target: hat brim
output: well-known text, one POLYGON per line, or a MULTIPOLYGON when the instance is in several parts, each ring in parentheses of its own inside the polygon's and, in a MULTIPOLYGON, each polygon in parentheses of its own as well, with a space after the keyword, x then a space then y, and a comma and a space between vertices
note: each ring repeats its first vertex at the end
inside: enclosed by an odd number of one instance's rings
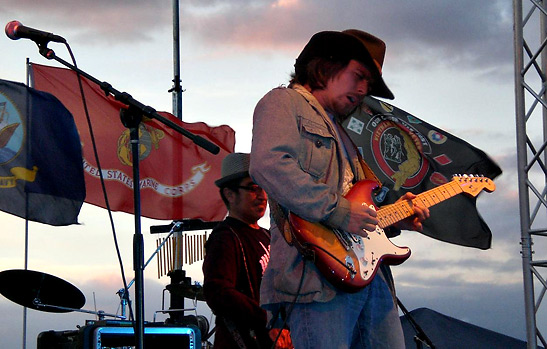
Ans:
POLYGON ((380 74, 379 76, 378 74, 369 94, 370 95, 378 97, 382 97, 388 99, 394 99, 394 95, 393 94, 387 86, 384 81, 380 74))
POLYGON ((215 185, 220 188, 222 188, 226 186, 226 184, 234 180, 243 178, 249 176, 249 172, 247 171, 243 171, 241 172, 235 173, 224 177, 219 179, 215 181, 215 185))

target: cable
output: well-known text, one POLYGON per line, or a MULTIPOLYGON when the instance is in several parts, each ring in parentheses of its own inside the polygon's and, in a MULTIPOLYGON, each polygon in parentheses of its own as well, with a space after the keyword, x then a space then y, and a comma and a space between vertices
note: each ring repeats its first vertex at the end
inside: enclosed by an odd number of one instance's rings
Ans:
POLYGON ((345 263, 323 247, 319 245, 310 243, 306 243, 305 242, 304 247, 310 249, 307 247, 311 246, 316 248, 322 251, 345 268, 349 272, 354 275, 357 274, 356 269, 352 268, 345 263))
MULTIPOLYGON (((297 291, 294 299, 290 304, 288 309, 286 312, 284 321, 281 327, 281 329, 277 335, 272 345, 271 349, 275 349, 276 344, 279 339, 283 329, 286 327, 289 318, 300 294, 305 274, 306 264, 307 259, 303 257, 303 268, 302 273, 297 291)), ((280 314, 278 310, 276 318, 280 314)))
MULTIPOLYGON (((124 269, 118 242, 116 231, 110 206, 106 189, 103 175, 98 153, 92 125, 90 118, 80 73, 76 72, 78 82, 83 104, 93 149, 94 155, 97 165, 106 208, 109 216, 114 242, 120 268, 122 280, 124 287, 124 297, 129 297, 129 291, 127 285, 124 269)), ((65 43, 74 66, 77 67, 76 61, 69 44, 65 43)), ((130 302, 128 302, 129 306, 130 320, 133 321, 134 317, 130 302)))

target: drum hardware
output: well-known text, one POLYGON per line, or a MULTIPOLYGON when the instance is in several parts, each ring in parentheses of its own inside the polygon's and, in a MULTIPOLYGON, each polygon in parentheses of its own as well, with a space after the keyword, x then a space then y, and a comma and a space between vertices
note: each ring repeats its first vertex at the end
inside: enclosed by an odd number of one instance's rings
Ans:
POLYGON ((69 312, 81 308, 85 303, 85 298, 80 290, 70 283, 52 275, 36 271, 15 269, 0 272, 0 293, 13 302, 28 308, 49 312, 69 312))
MULTIPOLYGON (((184 223, 180 221, 178 222, 174 222, 169 225, 157 226, 151 226, 150 229, 152 233, 153 229, 155 233, 162 232, 167 232, 164 229, 168 228, 169 233, 158 246, 143 266, 143 272, 149 264, 162 248, 164 245, 174 233, 179 232, 184 228, 184 223)), ((120 306, 122 315, 126 317, 127 311, 126 312, 127 307, 131 302, 129 298, 129 290, 135 282, 135 279, 132 279, 127 285, 127 289, 123 288, 118 291, 117 293, 120 299, 120 306)))
MULTIPOLYGON (((156 315, 161 313, 162 314, 169 314, 170 316, 165 322, 166 325, 171 326, 194 327, 198 329, 201 336, 202 342, 202 346, 212 334, 210 331, 210 325, 209 321, 205 316, 197 314, 197 307, 192 308, 174 309, 164 309, 155 311, 154 316, 154 323, 156 323, 156 315), (193 311, 195 315, 184 315, 184 313, 189 311, 193 311), (177 315, 173 317, 172 315, 177 315)), ((163 302, 162 307, 163 309, 163 302)))
POLYGON ((107 313, 101 310, 95 311, 88 310, 82 309, 75 309, 46 304, 38 303, 41 301, 37 300, 37 306, 36 310, 41 310, 40 308, 42 307, 47 309, 49 309, 44 311, 52 312, 51 308, 52 309, 56 309, 62 311, 66 311, 68 312, 73 311, 83 313, 92 314, 97 316, 99 320, 105 320, 105 317, 111 317, 121 319, 126 319, 126 317, 122 315, 112 314, 107 313))
MULTIPOLYGON (((210 326, 209 321, 205 316, 197 315, 196 306, 197 301, 205 301, 205 297, 203 291, 203 287, 197 283, 192 284, 191 278, 186 276, 186 271, 182 269, 183 264, 182 251, 182 243, 178 244, 176 242, 172 244, 174 248, 172 252, 172 263, 166 263, 174 267, 166 274, 171 278, 171 282, 167 285, 163 292, 162 299, 162 310, 155 313, 162 313, 170 315, 166 322, 167 324, 187 325, 193 325, 198 327, 201 333, 202 345, 205 348, 212 347, 208 341, 214 332, 209 329, 210 326), (170 297, 170 305, 169 310, 165 310, 165 290, 169 291, 170 297), (185 298, 194 301, 194 308, 185 308, 185 298), (195 311, 195 315, 185 316, 186 311, 195 311)), ((159 242, 157 252, 161 255, 161 248, 170 237, 175 233, 175 238, 183 242, 182 233, 186 231, 207 230, 214 228, 219 222, 204 222, 198 219, 189 219, 191 220, 174 221, 170 225, 158 226, 150 226, 150 233, 164 233, 168 231, 170 234, 160 244, 159 242)), ((190 245, 186 244, 184 249, 186 262, 190 264, 194 261, 199 260, 199 256, 204 256, 202 251, 208 234, 204 234, 203 239, 200 237, 197 242, 190 245)), ((161 270, 165 269, 159 262, 158 269, 161 270)), ((170 248, 165 255, 169 256, 170 248)), ((158 277, 165 274, 159 272, 158 277)), ((185 244, 192 241, 184 240, 185 244)), ((158 262, 163 259, 158 256, 158 262)))
POLYGON ((203 287, 198 283, 192 284, 184 282, 180 283, 175 284, 171 283, 166 286, 166 290, 170 292, 171 295, 180 296, 192 300, 205 301, 205 297, 203 293, 203 287))
MULTIPOLYGON (((130 321, 122 321, 127 319, 126 308, 131 304, 128 291, 133 284, 135 280, 131 281, 126 288, 120 289, 117 293, 120 298, 121 306, 121 315, 110 314, 101 310, 93 311, 82 309, 86 301, 85 297, 79 289, 70 283, 55 276, 38 271, 26 270, 7 270, 0 273, 0 293, 10 300, 22 306, 41 311, 59 313, 72 311, 96 315, 99 321, 110 321, 108 325, 113 325, 112 321, 117 322, 116 327, 134 323, 130 321), (104 320, 108 317, 121 320, 104 320)), ((186 277, 186 273, 182 268, 168 272, 172 282, 163 290, 162 311, 156 311, 154 315, 154 324, 161 326, 162 324, 155 323, 157 313, 169 314, 168 318, 163 325, 168 328, 178 328, 177 332, 186 326, 200 331, 192 335, 194 339, 203 338, 207 344, 207 339, 213 334, 209 332, 209 322, 206 317, 197 314, 196 301, 205 301, 202 286, 198 283, 192 284, 190 277, 186 277), (170 309, 165 309, 165 290, 170 292, 170 309), (193 300, 194 308, 184 308, 184 297, 193 300), (194 315, 184 315, 190 311, 194 311, 194 315)), ((81 336, 81 331, 74 330, 60 331, 49 330, 39 334, 39 348, 50 342, 60 343, 66 341, 70 342, 75 341, 77 336, 81 336)), ((169 226, 171 230, 168 238, 174 233, 181 231, 185 226, 184 222, 174 222, 169 226)), ((217 222, 205 222, 197 223, 192 219, 191 227, 202 229, 217 224, 217 222)), ((144 265, 144 269, 156 255, 163 245, 160 245, 144 265)), ((167 332, 176 330, 152 330, 157 331, 165 338, 167 332)), ((86 322, 84 329, 94 323, 93 321, 86 322)), ((87 344, 88 339, 84 339, 87 344)))
POLYGON ((213 229, 221 221, 205 222, 200 219, 183 219, 185 220, 174 221, 168 225, 158 225, 150 227, 150 233, 153 234, 164 233, 173 231, 176 232, 186 231, 201 230, 206 230, 213 229))
POLYGON ((113 314, 109 314, 102 311, 93 311, 81 309, 85 303, 85 297, 81 291, 75 286, 68 282, 55 276, 46 273, 30 270, 21 270, 15 269, 0 272, 0 293, 15 303, 31 309, 47 312, 60 313, 72 311, 97 315, 99 319, 103 319, 108 316, 116 318, 125 319, 125 317, 113 314))
POLYGON ((170 315, 166 322, 168 324, 180 325, 185 326, 192 325, 198 327, 203 338, 207 338, 209 331, 209 320, 204 316, 197 314, 197 301, 205 301, 203 293, 203 287, 196 283, 192 285, 190 277, 186 277, 186 272, 183 270, 175 270, 168 273, 171 278, 171 283, 167 285, 162 294, 162 310, 156 311, 154 315, 154 321, 157 314, 161 313, 170 315), (170 295, 170 305, 169 309, 165 309, 165 295, 167 290, 170 295), (184 298, 192 299, 194 307, 190 308, 185 308, 184 298), (194 315, 184 315, 190 311, 194 312, 194 315))
POLYGON ((159 225, 150 227, 150 234, 171 233, 165 239, 159 238, 156 240, 158 269, 158 278, 167 275, 172 271, 182 269, 185 264, 190 265, 196 262, 201 261, 204 257, 204 246, 207 239, 207 232, 200 234, 188 234, 187 232, 202 230, 210 230, 221 222, 216 221, 210 222, 205 222, 200 219, 185 219, 183 220, 174 221, 168 225, 159 225))

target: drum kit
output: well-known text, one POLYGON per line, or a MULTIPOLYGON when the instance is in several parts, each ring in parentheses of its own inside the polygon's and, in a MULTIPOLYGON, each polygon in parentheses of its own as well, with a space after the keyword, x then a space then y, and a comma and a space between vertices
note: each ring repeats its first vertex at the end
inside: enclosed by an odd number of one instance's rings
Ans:
MULTIPOLYGON (((135 345, 134 321, 126 319, 123 300, 127 301, 126 292, 119 292, 122 306, 122 315, 110 314, 100 311, 93 311, 82 309, 86 302, 84 294, 74 285, 60 278, 43 272, 25 269, 13 269, 0 271, 0 294, 15 303, 24 307, 39 311, 54 313, 63 313, 74 312, 87 313, 96 315, 98 320, 86 320, 86 326, 78 326, 78 330, 68 331, 46 331, 39 334, 38 339, 38 349, 51 348, 125 348, 135 345)), ((144 333, 144 343, 151 347, 204 348, 209 347, 208 339, 214 331, 209 332, 209 322, 207 318, 197 314, 196 308, 190 309, 184 309, 184 299, 196 301, 205 301, 202 285, 192 284, 191 280, 181 268, 168 273, 172 281, 165 288, 170 294, 170 305, 169 310, 157 311, 169 315, 168 319, 161 323, 153 321, 145 324, 144 333), (194 310, 195 315, 186 315, 185 311, 194 310)))
MULTIPOLYGON (((105 347, 112 348, 126 348, 134 345, 133 321, 125 320, 125 316, 106 313, 102 311, 93 311, 82 309, 86 301, 84 294, 74 285, 58 277, 42 272, 31 270, 12 269, 0 272, 0 294, 15 303, 24 307, 44 312, 57 313, 79 312, 97 315, 98 319, 86 321, 86 326, 78 326, 79 330, 67 331, 45 331, 39 334, 37 348, 85 348, 96 349, 105 347)), ((184 316, 184 312, 191 309, 170 309, 161 312, 169 314, 170 318, 163 323, 154 322, 145 324, 144 343, 150 347, 204 348, 208 347, 209 323, 206 317, 199 315, 184 316)), ((191 284, 190 278, 185 277, 185 273, 182 269, 177 274, 182 275, 176 283, 172 281, 166 288, 170 293, 172 298, 182 299, 186 298, 196 301, 204 301, 203 288, 197 284, 191 284)))

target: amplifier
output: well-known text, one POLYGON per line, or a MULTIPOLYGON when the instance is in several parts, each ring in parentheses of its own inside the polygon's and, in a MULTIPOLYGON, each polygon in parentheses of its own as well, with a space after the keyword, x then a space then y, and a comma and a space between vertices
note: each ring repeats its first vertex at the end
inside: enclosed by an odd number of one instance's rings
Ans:
MULTIPOLYGON (((39 349, 60 348, 75 349, 130 348, 136 346, 136 340, 131 323, 126 323, 119 321, 97 321, 95 324, 82 327, 77 331, 48 331, 39 333, 37 347, 39 349)), ((193 326, 181 327, 162 324, 145 324, 144 333, 144 344, 145 348, 164 348, 201 349, 201 337, 200 332, 197 327, 193 326)))

